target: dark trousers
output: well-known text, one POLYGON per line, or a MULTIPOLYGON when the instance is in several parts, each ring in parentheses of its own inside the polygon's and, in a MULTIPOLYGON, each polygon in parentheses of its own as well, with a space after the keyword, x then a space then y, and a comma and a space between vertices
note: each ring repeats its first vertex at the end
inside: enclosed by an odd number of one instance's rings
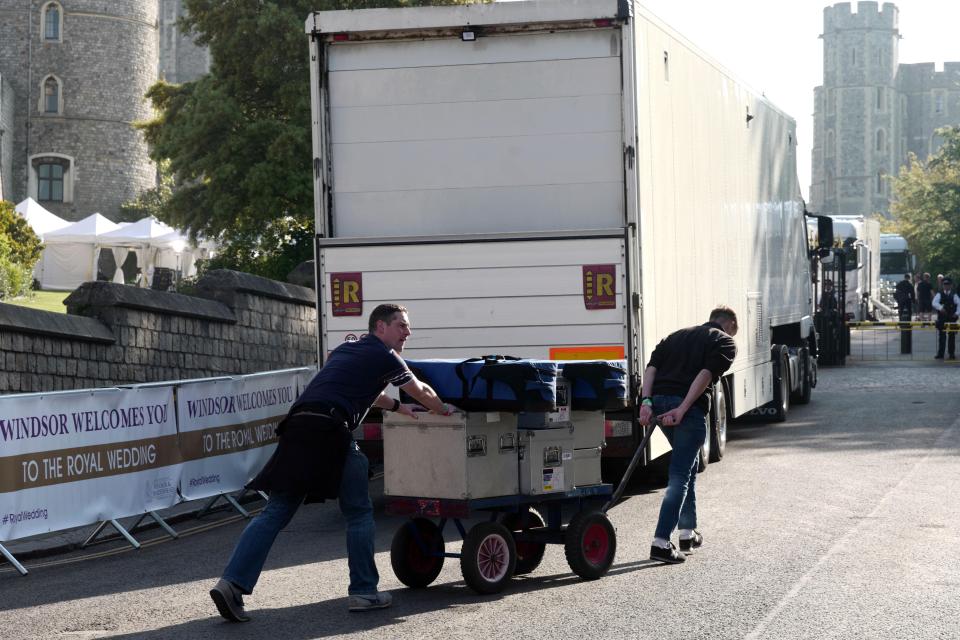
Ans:
POLYGON ((954 331, 946 332, 941 325, 938 329, 938 340, 937 357, 944 357, 945 346, 947 346, 947 352, 951 358, 955 357, 956 352, 955 348, 956 344, 956 332, 954 331))

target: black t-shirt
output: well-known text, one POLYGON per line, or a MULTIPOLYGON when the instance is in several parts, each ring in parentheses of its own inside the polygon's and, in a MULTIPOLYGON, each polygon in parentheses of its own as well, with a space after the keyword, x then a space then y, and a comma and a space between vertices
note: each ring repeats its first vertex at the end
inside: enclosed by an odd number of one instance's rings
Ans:
POLYGON ((932 301, 933 295, 933 288, 930 282, 922 281, 917 284, 917 296, 919 301, 928 303, 932 301))
POLYGON ((345 415, 352 428, 360 424, 372 404, 388 385, 401 386, 411 381, 414 377, 401 357, 375 336, 369 334, 358 341, 343 343, 332 352, 327 361, 290 409, 291 414, 301 410, 316 410, 322 412, 324 408, 337 409, 345 415))
MULTIPOLYGON (((679 330, 664 338, 656 347, 647 366, 654 366, 656 370, 652 392, 656 395, 670 395, 684 397, 694 380, 701 370, 706 369, 712 374, 714 384, 730 368, 736 355, 736 346, 732 337, 724 332, 718 323, 709 322, 702 325, 679 330)), ((709 387, 696 402, 705 412, 709 412, 710 402, 709 387)))
POLYGON ((895 289, 895 298, 899 305, 904 306, 911 305, 915 297, 913 285, 909 281, 905 279, 898 282, 895 289))

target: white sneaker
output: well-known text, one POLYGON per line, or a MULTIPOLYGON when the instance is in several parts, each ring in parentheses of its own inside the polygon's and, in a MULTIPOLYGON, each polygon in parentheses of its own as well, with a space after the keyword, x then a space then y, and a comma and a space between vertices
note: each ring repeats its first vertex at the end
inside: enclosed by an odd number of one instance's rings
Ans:
POLYGON ((386 608, 391 606, 392 602, 392 595, 388 592, 379 592, 371 594, 355 594, 349 596, 349 611, 354 612, 363 611, 386 608))

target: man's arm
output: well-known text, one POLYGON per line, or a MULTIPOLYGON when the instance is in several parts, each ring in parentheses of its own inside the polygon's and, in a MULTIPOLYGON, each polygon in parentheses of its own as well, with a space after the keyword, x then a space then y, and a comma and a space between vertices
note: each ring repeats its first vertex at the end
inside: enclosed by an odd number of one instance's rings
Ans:
MULTIPOLYGON (((652 397, 652 390, 657 370, 653 365, 648 365, 643 374, 643 381, 641 394, 641 398, 652 397)), ((638 417, 639 421, 642 426, 647 426, 653 416, 653 410, 651 405, 641 404, 638 417)))
POLYGON ((453 408, 443 402, 432 388, 426 383, 421 381, 414 376, 411 381, 401 386, 400 388, 417 401, 424 407, 434 413, 444 415, 448 415, 452 412, 453 408))
POLYGON ((660 416, 665 426, 674 426, 680 423, 688 410, 704 392, 710 384, 713 378, 713 374, 707 369, 702 369, 696 376, 683 400, 679 406, 667 412, 660 416))
POLYGON ((932 307, 939 312, 942 310, 941 297, 939 293, 933 298, 932 307))

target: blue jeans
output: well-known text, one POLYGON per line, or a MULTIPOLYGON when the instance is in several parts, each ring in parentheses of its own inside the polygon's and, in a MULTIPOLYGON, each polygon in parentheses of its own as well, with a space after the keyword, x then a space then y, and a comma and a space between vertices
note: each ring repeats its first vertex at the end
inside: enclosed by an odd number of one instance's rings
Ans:
MULTIPOLYGON (((662 428, 672 447, 668 484, 663 500, 654 537, 669 540, 674 529, 695 529, 697 524, 695 486, 698 464, 698 454, 707 436, 706 417, 704 411, 695 404, 687 411, 679 425, 662 428)), ((677 396, 653 396, 654 415, 660 415, 679 406, 684 398, 677 396)))
MULTIPOLYGON (((374 546, 375 528, 372 503, 368 488, 368 460, 353 441, 346 457, 338 500, 340 509, 347 521, 346 537, 350 578, 349 594, 371 594, 377 591, 379 576, 374 558, 374 546)), ((222 577, 240 588, 243 593, 250 594, 258 580, 269 551, 278 534, 290 521, 305 498, 303 494, 272 492, 263 511, 250 522, 243 532, 222 577)))

